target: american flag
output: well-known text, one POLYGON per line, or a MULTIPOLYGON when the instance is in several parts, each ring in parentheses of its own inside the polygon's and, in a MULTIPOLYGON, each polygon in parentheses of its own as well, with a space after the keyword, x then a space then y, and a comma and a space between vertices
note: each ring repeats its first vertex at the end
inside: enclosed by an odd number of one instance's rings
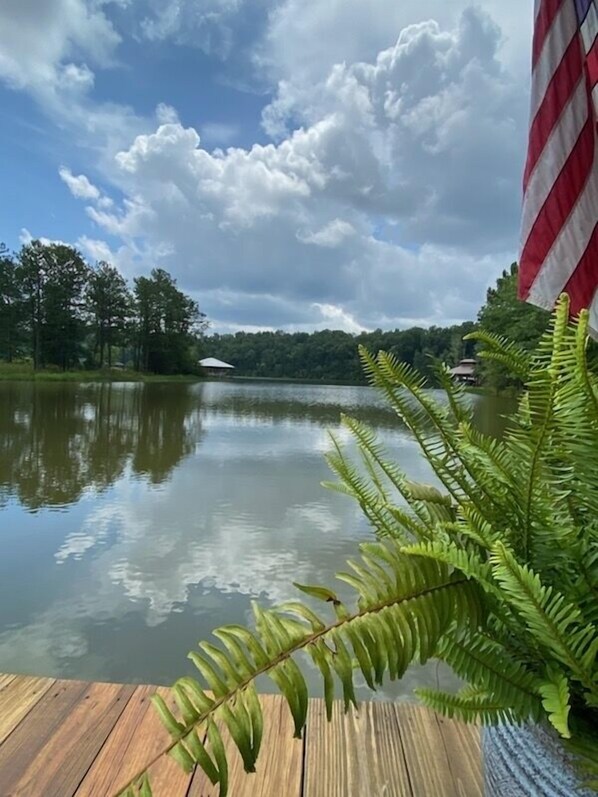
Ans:
POLYGON ((598 152, 597 139, 598 77, 598 9, 596 0, 536 0, 532 63, 532 104, 528 154, 524 177, 524 195, 519 283, 520 298, 551 310, 561 292, 566 291, 570 296, 572 314, 587 306, 591 310, 590 327, 598 331, 598 152))

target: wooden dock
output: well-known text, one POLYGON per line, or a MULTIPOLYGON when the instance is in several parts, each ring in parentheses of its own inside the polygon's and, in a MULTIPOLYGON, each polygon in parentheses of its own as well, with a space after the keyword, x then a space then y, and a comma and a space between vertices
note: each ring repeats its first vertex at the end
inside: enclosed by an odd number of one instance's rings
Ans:
MULTIPOLYGON (((364 702, 359 713, 344 714, 337 703, 332 723, 327 723, 322 700, 311 700, 305 738, 293 740, 290 715, 280 696, 262 696, 266 728, 256 774, 246 775, 236 752, 230 755, 230 797, 482 797, 479 730, 440 718, 426 709, 414 705, 364 702)), ((69 681, 0 674, 0 797, 111 797, 168 742, 168 738, 148 700, 156 690, 168 700, 168 688, 69 681)), ((217 791, 199 770, 186 776, 172 760, 163 757, 151 770, 155 797, 216 797, 217 791)))

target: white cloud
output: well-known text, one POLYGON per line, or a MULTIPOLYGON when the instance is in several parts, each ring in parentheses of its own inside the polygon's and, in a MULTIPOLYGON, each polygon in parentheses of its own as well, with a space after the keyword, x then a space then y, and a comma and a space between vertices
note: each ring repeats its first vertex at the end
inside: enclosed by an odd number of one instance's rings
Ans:
POLYGON ((334 248, 338 246, 355 233, 354 227, 349 223, 340 219, 335 219, 315 232, 297 233, 298 239, 304 243, 310 243, 319 246, 334 248))
POLYGON ((93 200, 99 200, 101 195, 99 189, 89 181, 85 175, 75 175, 66 167, 61 167, 59 171, 60 177, 70 190, 74 197, 82 199, 93 200))
MULTIPOLYGON (((274 80, 286 80, 307 85, 322 80, 335 64, 372 61, 378 53, 393 44, 399 31, 410 25, 433 19, 444 29, 453 28, 463 10, 478 5, 470 0, 419 0, 415 2, 397 2, 393 0, 327 0, 283 0, 272 5, 268 29, 263 43, 256 55, 257 62, 270 73, 274 80)), ((530 1, 523 10, 521 0, 484 0, 483 9, 499 23, 502 31, 501 47, 505 60, 528 71, 533 5, 530 1)))
POLYGON ((69 243, 59 239, 52 239, 42 236, 36 236, 31 233, 29 229, 25 228, 22 228, 19 235, 19 240, 22 245, 28 245, 34 240, 39 240, 44 245, 49 245, 54 244, 67 246, 69 243))
POLYGON ((72 59, 80 55, 96 64, 109 64, 120 37, 102 10, 102 3, 91 3, 81 0, 5 0, 0 6, 0 75, 16 88, 37 88, 43 85, 56 85, 62 80, 72 83, 89 83, 90 70, 84 62, 75 63, 72 59))
POLYGON ((117 257, 106 242, 101 240, 92 239, 87 236, 81 236, 77 242, 77 246, 83 254, 93 262, 103 261, 108 262, 113 262, 117 257))
POLYGON ((335 329, 340 329, 352 333, 358 333, 368 331, 367 328, 358 323, 351 315, 342 308, 332 304, 313 303, 313 307, 320 312, 325 321, 321 326, 325 327, 330 326, 335 329))
POLYGON ((158 262, 174 271, 185 288, 195 291, 215 326, 234 324, 236 307, 238 323, 251 326, 320 326, 323 308, 328 308, 327 322, 354 329, 416 322, 437 323, 473 317, 492 278, 514 255, 526 110, 525 87, 499 60, 500 29, 481 11, 467 10, 449 30, 432 21, 403 28, 396 42, 367 62, 336 64, 319 82, 283 81, 264 118, 286 132, 279 143, 207 152, 197 131, 173 121, 160 125, 154 133, 140 135, 113 160, 112 177, 126 198, 120 209, 87 208, 91 218, 103 230, 120 238, 132 253, 128 268, 158 262))
MULTIPOLYGON (((264 126, 276 143, 225 149, 239 131, 214 120, 196 130, 182 125, 175 107, 159 103, 152 119, 141 119, 124 106, 92 103, 93 68, 110 64, 120 39, 104 12, 106 3, 77 0, 51 0, 53 15, 62 19, 53 47, 37 41, 30 7, 24 17, 39 70, 28 62, 21 83, 64 124, 66 115, 86 140, 98 144, 95 171, 124 197, 118 206, 85 177, 64 169, 61 176, 73 193, 91 204, 85 209, 99 232, 79 240, 86 252, 106 255, 115 248, 101 241, 103 233, 120 239, 113 255, 130 276, 157 263, 173 271, 185 289, 193 291, 217 326, 317 328, 324 320, 351 328, 414 323, 440 323, 474 316, 488 283, 515 253, 527 111, 527 87, 520 64, 529 51, 529 27, 514 0, 489 0, 486 6, 501 25, 463 0, 423 0, 418 5, 375 0, 366 5, 357 0, 284 0, 271 8, 266 36, 256 59, 277 86, 262 114, 264 126), (74 32, 63 16, 70 8, 87 30, 74 32)), ((225 26, 246 7, 240 0, 145 4, 144 30, 147 38, 176 40, 200 26, 225 26)), ((10 79, 5 57, 0 75, 10 79)))
POLYGON ((49 117, 71 136, 72 143, 94 148, 101 163, 107 161, 136 134, 148 128, 148 121, 138 117, 130 107, 112 102, 93 102, 92 96, 95 80, 95 69, 114 68, 117 64, 117 49, 122 39, 107 15, 108 6, 123 4, 124 0, 8 0, 0 3, 0 80, 13 89, 26 91, 49 117))
POLYGON ((174 40, 177 44, 184 44, 196 47, 208 54, 213 54, 223 58, 229 54, 232 46, 232 31, 230 25, 236 15, 244 4, 245 0, 147 0, 148 12, 141 21, 140 27, 143 38, 152 41, 174 40))
POLYGON ((159 124, 176 124, 180 122, 178 113, 174 107, 166 103, 159 103, 156 108, 156 118, 159 124))

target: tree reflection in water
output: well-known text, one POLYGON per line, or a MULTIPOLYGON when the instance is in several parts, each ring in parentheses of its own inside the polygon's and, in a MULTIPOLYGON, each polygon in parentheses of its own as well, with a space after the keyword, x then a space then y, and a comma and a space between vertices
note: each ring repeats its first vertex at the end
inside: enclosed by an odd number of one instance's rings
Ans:
POLYGON ((165 482, 180 461, 194 450, 202 435, 200 418, 201 390, 185 384, 102 384, 76 385, 68 383, 10 383, 2 386, 2 412, 0 416, 0 506, 14 496, 29 510, 69 505, 79 500, 86 490, 102 491, 108 488, 130 467, 132 473, 154 484, 165 482))

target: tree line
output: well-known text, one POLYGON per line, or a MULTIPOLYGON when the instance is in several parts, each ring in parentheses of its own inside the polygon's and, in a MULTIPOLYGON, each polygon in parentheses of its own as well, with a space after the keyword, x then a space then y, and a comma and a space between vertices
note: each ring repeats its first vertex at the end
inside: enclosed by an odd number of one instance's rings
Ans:
MULTIPOLYGON (((476 354, 476 347, 464 337, 478 327, 511 338, 526 350, 533 350, 547 324, 549 313, 517 299, 517 264, 504 271, 489 292, 476 320, 453 326, 365 332, 356 335, 338 330, 290 333, 274 331, 203 336, 208 324, 197 303, 179 289, 171 274, 156 267, 149 276, 136 277, 131 288, 117 268, 103 261, 91 267, 75 248, 62 244, 31 241, 14 254, 0 243, 0 361, 30 360, 34 368, 91 369, 123 365, 136 370, 160 374, 199 373, 198 359, 202 356, 214 356, 235 365, 236 375, 364 384, 366 380, 358 355, 359 344, 374 352, 385 350, 418 369, 434 384, 434 362, 439 360, 450 366, 476 354)), ((513 386, 513 379, 499 362, 479 362, 478 369, 481 384, 499 390, 513 386)))
POLYGON ((415 367, 433 380, 433 359, 453 364, 465 357, 473 355, 474 345, 464 340, 464 336, 475 328, 474 321, 445 328, 436 327, 386 331, 380 329, 355 335, 343 331, 327 330, 311 333, 260 332, 256 333, 241 332, 224 335, 213 335, 205 340, 205 347, 213 355, 234 365, 239 376, 291 378, 302 380, 331 381, 365 384, 366 380, 358 353, 358 347, 362 345, 372 352, 384 350, 415 367))
MULTIPOLYGON (((212 355, 233 364, 239 376, 294 378, 301 380, 335 381, 365 384, 366 379, 358 356, 358 346, 363 345, 372 352, 387 351, 416 368, 427 377, 429 383, 435 385, 434 361, 439 360, 450 366, 456 365, 461 359, 475 357, 478 350, 474 342, 463 340, 467 334, 479 328, 512 339, 527 351, 533 350, 547 325, 550 314, 517 298, 517 264, 512 264, 488 291, 484 305, 479 311, 477 320, 450 327, 413 328, 402 330, 366 332, 356 335, 341 331, 328 330, 312 333, 259 332, 213 335, 205 339, 205 348, 212 355)), ((518 386, 503 364, 480 360, 477 367, 479 380, 482 385, 498 390, 518 386)))
POLYGON ((137 370, 165 374, 197 372, 199 339, 207 325, 205 317, 194 300, 178 289, 176 282, 167 271, 157 268, 150 275, 134 278, 132 289, 117 268, 105 262, 90 266, 75 248, 59 243, 45 243, 35 240, 25 245, 15 255, 0 243, 0 358, 8 362, 30 358, 34 369, 57 367, 61 369, 113 367, 117 363, 137 370))

